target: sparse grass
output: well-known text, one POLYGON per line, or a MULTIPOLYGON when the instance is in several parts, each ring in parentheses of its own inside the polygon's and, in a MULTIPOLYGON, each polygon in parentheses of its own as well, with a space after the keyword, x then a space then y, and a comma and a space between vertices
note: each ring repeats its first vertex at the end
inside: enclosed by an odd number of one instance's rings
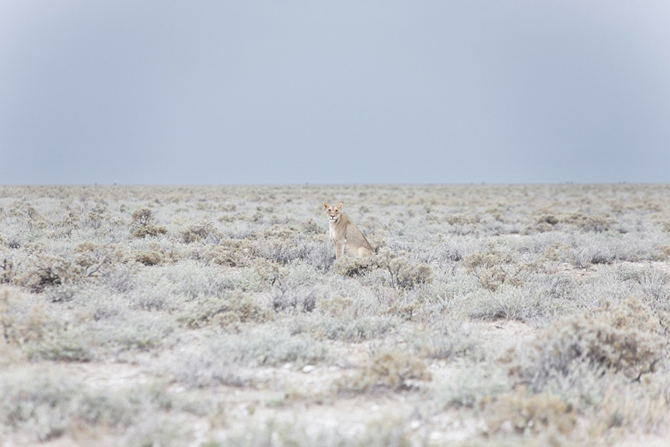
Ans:
POLYGON ((0 438, 16 446, 52 440, 70 445, 324 445, 419 446, 464 445, 634 445, 638 436, 650 437, 663 446, 670 431, 670 373, 668 337, 670 326, 670 187, 663 185, 592 185, 304 186, 166 187, 0 186, 0 438), (336 259, 320 203, 340 199, 373 246, 373 257, 336 259))

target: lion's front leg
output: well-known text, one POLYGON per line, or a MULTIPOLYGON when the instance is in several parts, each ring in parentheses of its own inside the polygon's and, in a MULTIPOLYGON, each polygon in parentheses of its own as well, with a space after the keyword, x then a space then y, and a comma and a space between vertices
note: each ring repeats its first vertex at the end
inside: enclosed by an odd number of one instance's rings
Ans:
POLYGON ((342 257, 344 253, 345 245, 344 241, 340 242, 335 242, 336 250, 336 259, 342 257))

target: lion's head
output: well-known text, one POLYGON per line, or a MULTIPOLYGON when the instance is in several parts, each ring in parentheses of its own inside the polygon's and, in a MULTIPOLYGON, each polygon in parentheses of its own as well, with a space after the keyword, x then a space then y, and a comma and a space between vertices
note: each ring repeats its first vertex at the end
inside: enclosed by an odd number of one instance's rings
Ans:
POLYGON ((327 216, 329 220, 330 221, 335 222, 339 221, 340 217, 341 217, 342 213, 341 214, 343 204, 341 203, 340 202, 337 206, 329 205, 328 203, 324 203, 323 205, 327 216))

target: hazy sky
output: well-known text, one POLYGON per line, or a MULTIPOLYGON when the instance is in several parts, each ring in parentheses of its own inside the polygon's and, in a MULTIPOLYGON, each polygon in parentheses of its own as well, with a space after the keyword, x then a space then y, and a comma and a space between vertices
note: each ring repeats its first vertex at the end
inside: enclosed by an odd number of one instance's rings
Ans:
POLYGON ((670 182, 670 0, 438 1, 347 0, 329 1, 227 1, 168 2, 127 0, 0 0, 0 184, 109 183, 153 184, 332 183, 670 182))

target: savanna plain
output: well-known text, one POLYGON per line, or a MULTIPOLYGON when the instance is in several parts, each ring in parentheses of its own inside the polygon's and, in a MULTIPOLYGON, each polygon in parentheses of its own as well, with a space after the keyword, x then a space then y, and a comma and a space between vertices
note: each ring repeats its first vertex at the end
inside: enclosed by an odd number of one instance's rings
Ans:
POLYGON ((670 185, 555 185, 263 186, 160 187, 134 186, 0 186, 0 445, 196 447, 475 446, 664 446, 670 444, 670 185), (370 258, 336 257, 322 203, 344 203, 343 211, 369 239, 374 252, 370 258))

